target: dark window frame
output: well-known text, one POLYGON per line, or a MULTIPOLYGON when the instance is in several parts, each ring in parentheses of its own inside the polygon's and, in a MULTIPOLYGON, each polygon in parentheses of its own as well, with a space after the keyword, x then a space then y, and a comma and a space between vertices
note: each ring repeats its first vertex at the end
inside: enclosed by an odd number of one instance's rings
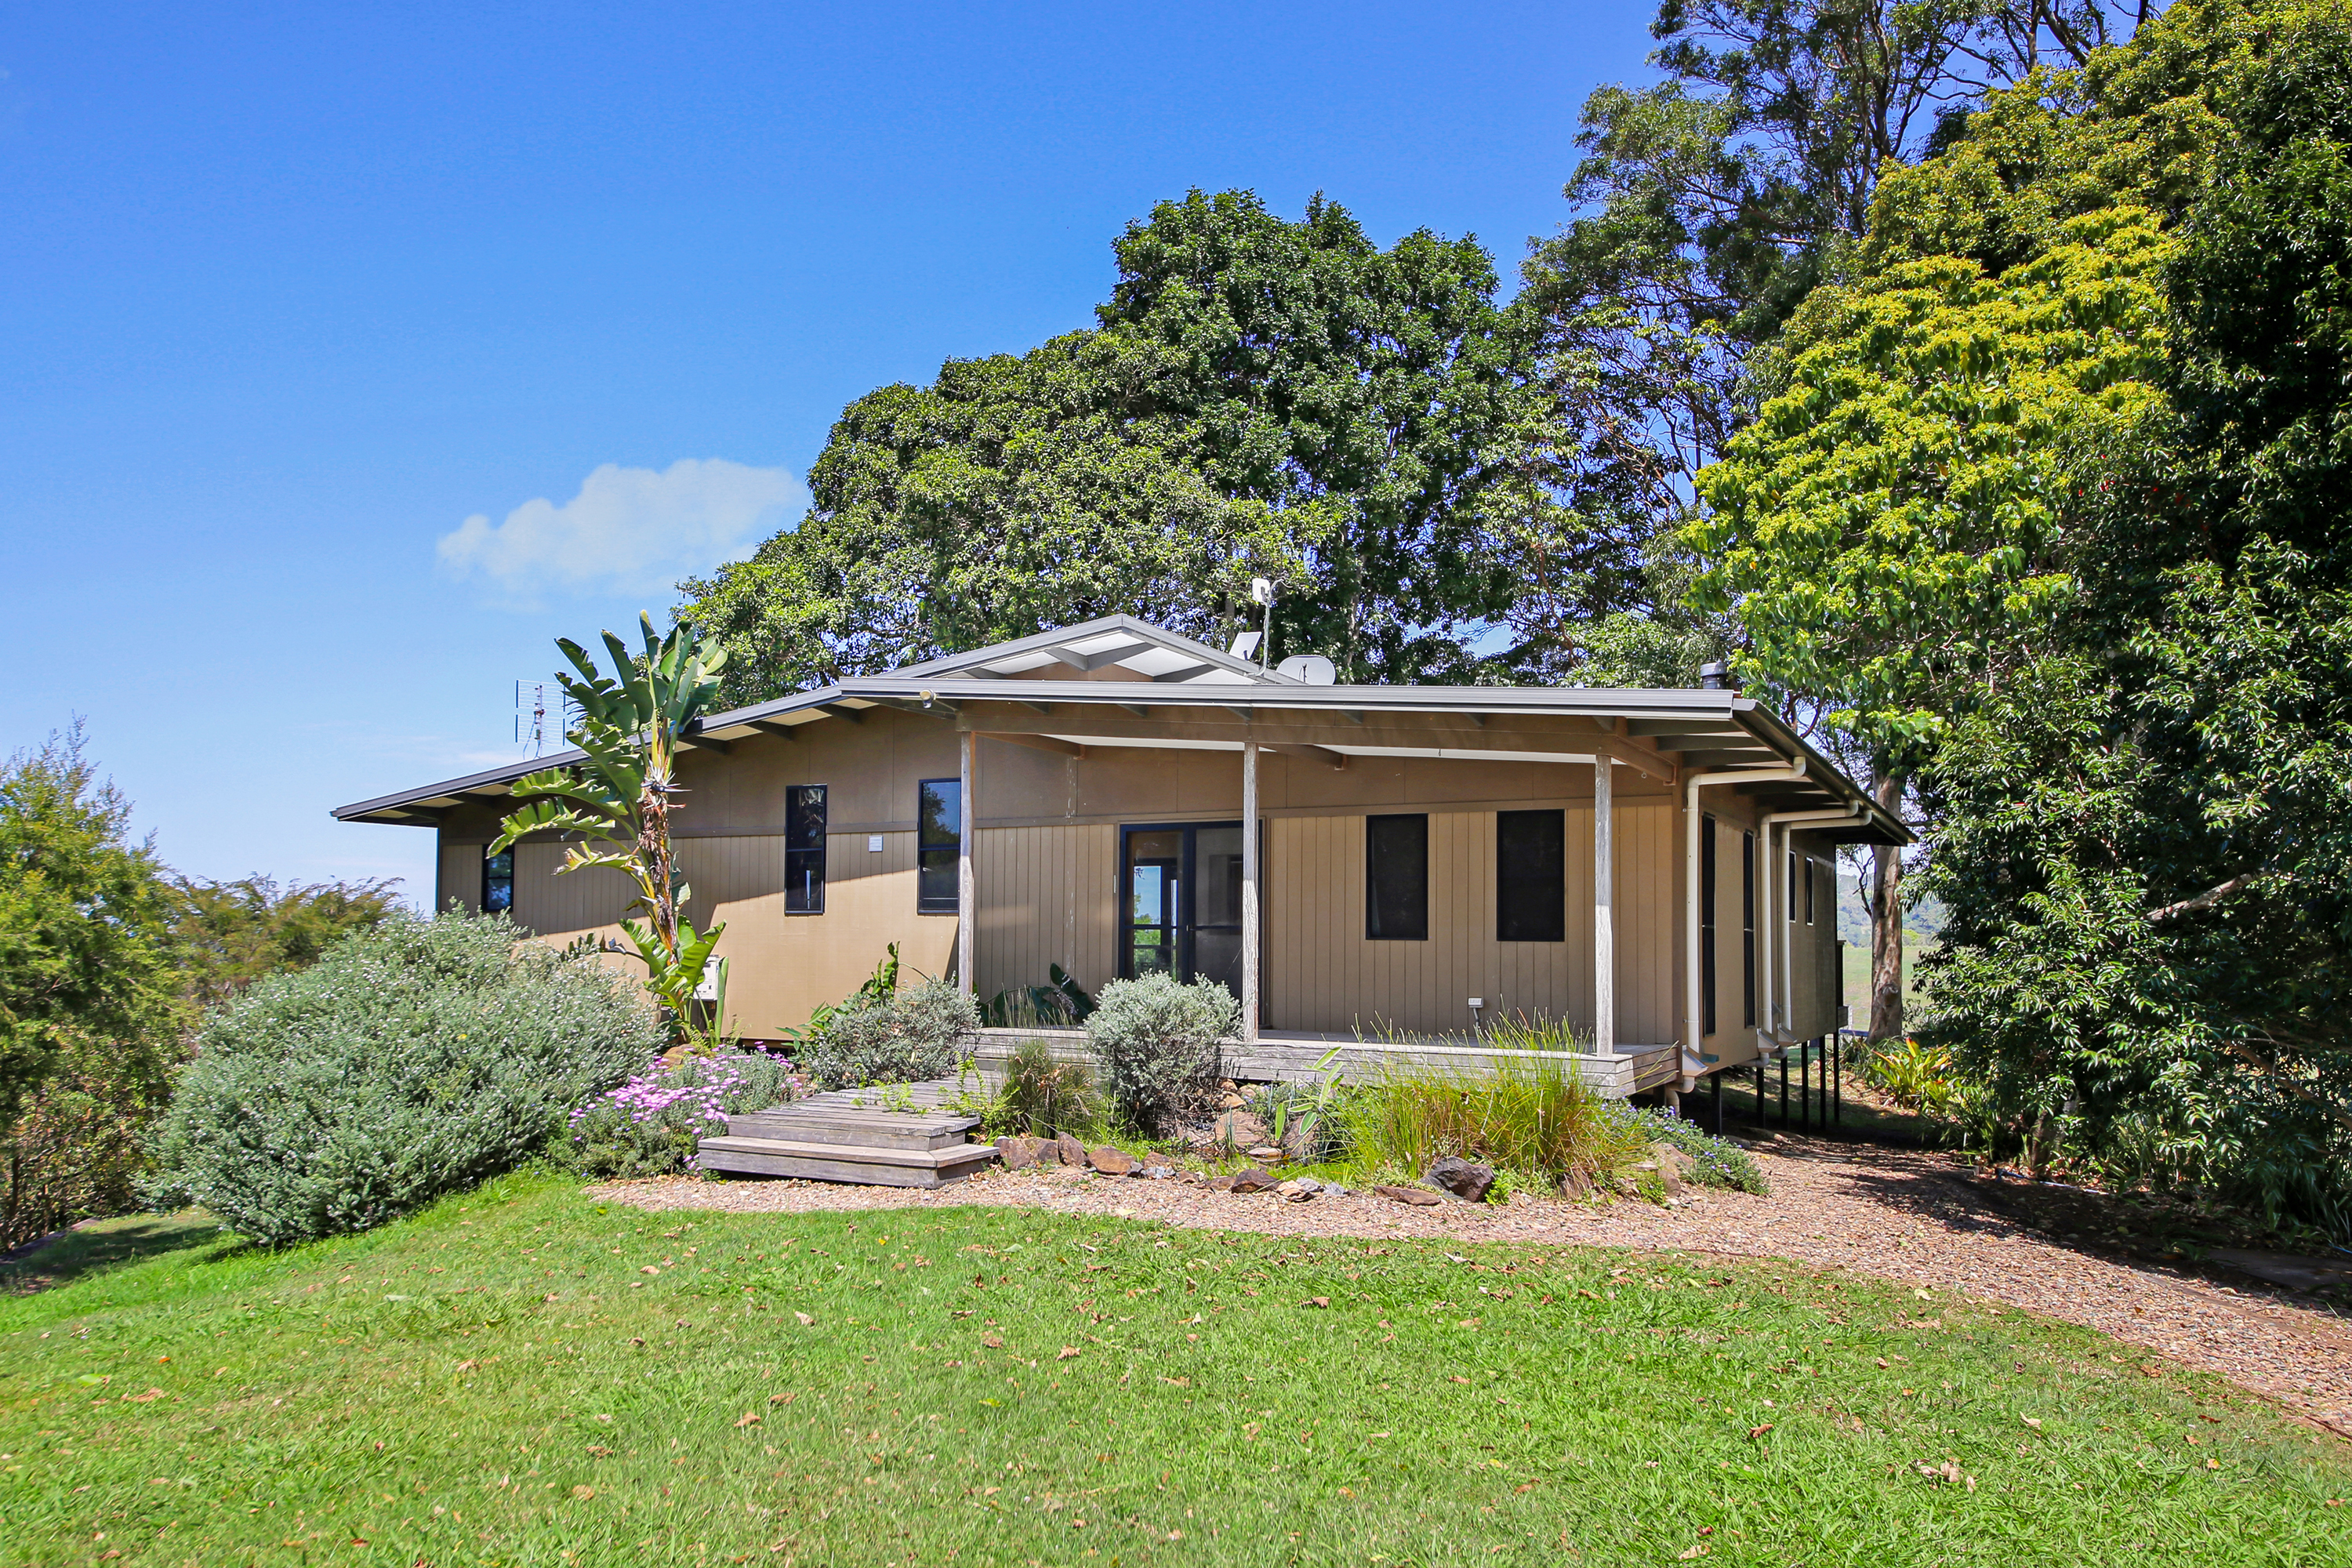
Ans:
POLYGON ((1804 923, 1809 926, 1815 924, 1815 905, 1819 864, 1812 857, 1807 856, 1802 862, 1805 868, 1804 923))
POLYGON ((917 911, 919 915, 957 915, 960 911, 961 828, 963 805, 961 777, 919 780, 916 818, 917 911), (926 792, 936 790, 951 792, 956 802, 958 833, 943 845, 926 841, 929 819, 926 807, 926 792), (927 864, 943 853, 947 859, 949 892, 944 896, 924 892, 927 864))
POLYGON ((1751 830, 1743 833, 1742 871, 1743 875, 1743 1015, 1745 1026, 1754 1027, 1758 1018, 1757 869, 1757 837, 1751 830))
POLYGON ((825 912, 827 872, 826 855, 829 802, 828 786, 820 784, 788 785, 785 794, 785 914, 790 915, 822 915, 825 912), (808 832, 810 796, 814 796, 814 833, 808 832), (813 837, 814 843, 801 842, 813 837))
POLYGON ((1566 942, 1566 852, 1565 811, 1558 809, 1497 811, 1496 832, 1496 939, 1500 942, 1566 942), (1532 828, 1540 819, 1548 819, 1554 835, 1549 846, 1511 845, 1511 830, 1532 828), (1540 862, 1530 858, 1529 848, 1549 851, 1549 875, 1540 862))
POLYGON ((510 847, 496 855, 485 854, 482 862, 483 867, 478 908, 483 914, 503 911, 511 913, 514 890, 514 848, 510 847), (503 900, 494 900, 494 889, 503 884, 505 894, 503 900), (504 864, 502 876, 497 867, 501 860, 504 864))
POLYGON ((1702 1006, 1701 1037, 1717 1033, 1717 955, 1716 934, 1717 860, 1717 819, 1710 814, 1702 817, 1699 917, 1702 1006))
POLYGON ((1429 814, 1425 813, 1368 814, 1366 817, 1365 853, 1364 931, 1367 941, 1429 941, 1429 814), (1395 906, 1397 931, 1386 931, 1382 919, 1383 833, 1373 825, 1418 823, 1419 855, 1417 896, 1411 887, 1397 889, 1398 897, 1386 900, 1395 906), (1408 915, 1402 907, 1409 899, 1418 906, 1408 915))
MULTIPOLYGON (((1172 833, 1181 835, 1170 934, 1170 972, 1189 982, 1196 972, 1197 939, 1201 931, 1240 933, 1243 921, 1201 921, 1196 879, 1200 855, 1199 834, 1244 827, 1241 820, 1120 824, 1117 879, 1118 938, 1117 972, 1118 979, 1136 979, 1133 907, 1134 839, 1140 835, 1172 833)), ((1260 820, 1260 865, 1265 846, 1265 824, 1260 820)), ((1262 910, 1260 925, 1261 961, 1266 928, 1262 910)))

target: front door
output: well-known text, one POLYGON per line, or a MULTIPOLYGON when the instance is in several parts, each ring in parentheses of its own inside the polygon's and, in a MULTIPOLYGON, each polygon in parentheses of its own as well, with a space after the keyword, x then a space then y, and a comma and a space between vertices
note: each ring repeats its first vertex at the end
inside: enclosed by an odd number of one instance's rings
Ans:
POLYGON ((1241 988, 1242 828, 1238 823, 1123 827, 1121 871, 1122 942, 1120 973, 1127 978, 1164 972, 1183 979, 1218 980, 1238 997, 1241 988))

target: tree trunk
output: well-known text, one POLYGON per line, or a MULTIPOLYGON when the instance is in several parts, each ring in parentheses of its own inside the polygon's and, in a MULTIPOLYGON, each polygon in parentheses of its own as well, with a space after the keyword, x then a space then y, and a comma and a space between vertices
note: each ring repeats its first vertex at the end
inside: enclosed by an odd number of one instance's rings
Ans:
MULTIPOLYGON (((1869 1037, 1873 1041, 1899 1040, 1903 1034, 1903 913, 1900 891, 1901 861, 1898 846, 1873 846, 1873 874, 1869 912, 1871 917, 1871 973, 1869 1037)), ((1906 780, 1898 773, 1884 773, 1874 783, 1874 799, 1890 815, 1898 815, 1906 780)))

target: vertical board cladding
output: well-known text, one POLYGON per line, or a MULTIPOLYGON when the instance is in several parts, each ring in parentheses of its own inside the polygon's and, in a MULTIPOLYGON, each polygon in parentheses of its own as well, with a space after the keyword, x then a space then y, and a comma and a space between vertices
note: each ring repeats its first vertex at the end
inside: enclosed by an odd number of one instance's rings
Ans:
POLYGON ((1836 884, 1834 861, 1827 858, 1812 868, 1817 919, 1813 928, 1815 969, 1809 1016, 1801 1022, 1800 1036, 1805 1039, 1834 1035, 1842 1026, 1841 1009, 1843 999, 1843 952, 1836 919, 1836 884))
POLYGON ((981 828, 975 832, 974 864, 977 902, 975 992, 983 1002, 1002 991, 1048 984, 1051 966, 1057 963, 1092 994, 1116 976, 1116 915, 1118 829, 1110 824, 981 828))
MULTIPOLYGON (((784 840, 781 835, 701 837, 677 840, 677 859, 691 892, 686 916, 700 928, 725 921, 718 952, 729 960, 729 1011, 731 1026, 749 1038, 773 1038, 804 1025, 814 1006, 842 1001, 898 942, 906 972, 944 975, 952 952, 956 918, 916 913, 915 833, 883 832, 881 851, 869 851, 866 833, 828 834, 825 902, 823 914, 788 914, 785 910, 784 840)), ((635 896, 633 885, 617 870, 594 868, 557 876, 563 851, 561 845, 524 843, 517 850, 515 914, 518 921, 543 939, 563 942, 582 934, 614 935, 635 896)), ((643 968, 633 960, 614 962, 637 979, 643 968)))
POLYGON ((1746 977, 1743 963, 1743 924, 1747 911, 1743 852, 1744 836, 1752 829, 1752 820, 1740 815, 1748 805, 1727 791, 1702 792, 1703 804, 1716 821, 1716 924, 1715 1029, 1705 1036, 1703 1052, 1726 1063, 1747 1060, 1756 1054, 1757 1028, 1746 1023, 1746 977))
MULTIPOLYGON (((1593 1008, 1592 814, 1588 801, 1566 805, 1565 941, 1505 942, 1496 940, 1496 814, 1491 810, 1429 813, 1429 935, 1427 941, 1373 941, 1366 936, 1366 819, 1362 815, 1273 817, 1267 823, 1265 1005, 1268 1028, 1340 1032, 1465 1032, 1473 1025, 1467 999, 1480 997, 1486 1019, 1521 1012, 1591 1027, 1593 1008)), ((1620 801, 1615 813, 1617 1037, 1622 1043, 1643 1043, 1672 1038, 1674 808, 1668 800, 1620 801)))
POLYGON ((436 887, 432 907, 436 913, 448 909, 453 900, 468 912, 479 913, 483 881, 483 864, 486 843, 443 843, 438 847, 436 887))

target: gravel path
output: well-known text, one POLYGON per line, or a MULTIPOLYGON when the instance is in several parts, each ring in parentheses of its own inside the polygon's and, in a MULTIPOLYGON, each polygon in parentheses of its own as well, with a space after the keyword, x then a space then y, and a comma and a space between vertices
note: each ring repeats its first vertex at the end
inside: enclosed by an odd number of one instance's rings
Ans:
POLYGON ((2268 1395, 2300 1415, 2352 1438, 2352 1323, 2310 1298, 2259 1287, 2235 1288, 2175 1267, 2107 1256, 2055 1239, 2021 1217, 2018 1201, 1942 1156, 1869 1146, 1788 1140, 1779 1152, 1755 1151, 1773 1190, 1769 1197, 1708 1190, 1675 1211, 1629 1200, 1597 1207, 1560 1203, 1410 1207, 1366 1194, 1293 1204, 1269 1194, 1215 1194, 1183 1181, 1115 1180, 1062 1171, 1014 1173, 995 1171, 937 1192, 799 1182, 661 1180, 605 1184, 592 1194, 649 1210, 688 1209, 786 1213, 978 1205, 1026 1205, 1063 1213, 1154 1219, 1182 1226, 1291 1236, 1429 1238, 1600 1246, 1795 1259, 1999 1301, 2100 1331, 2268 1395))

